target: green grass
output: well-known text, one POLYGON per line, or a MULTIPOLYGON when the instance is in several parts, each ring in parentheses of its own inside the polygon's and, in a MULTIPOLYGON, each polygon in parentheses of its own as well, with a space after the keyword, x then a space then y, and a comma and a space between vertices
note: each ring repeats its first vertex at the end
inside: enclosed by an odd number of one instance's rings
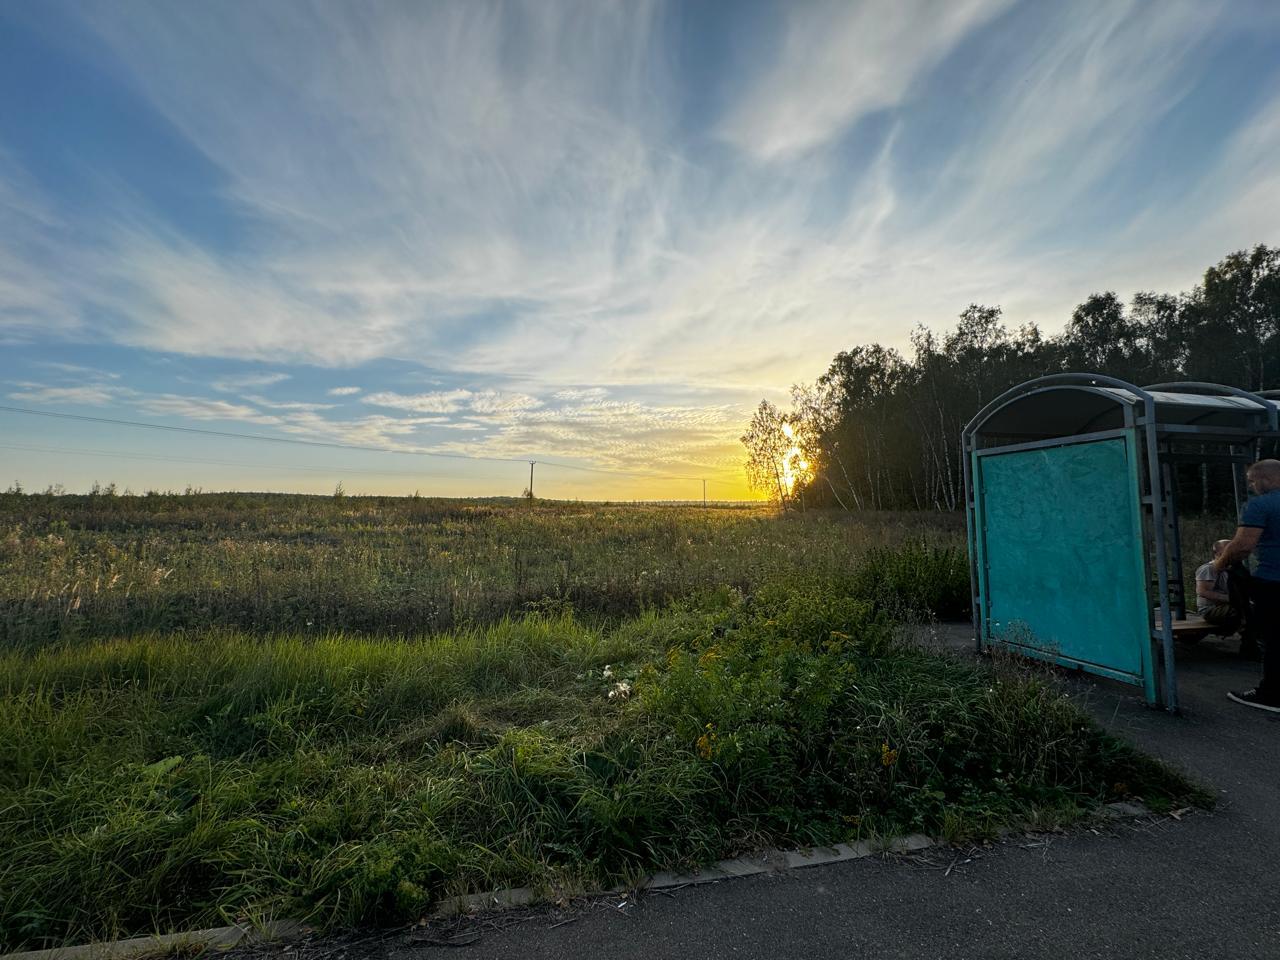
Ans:
POLYGON ((1104 733, 1055 687, 1050 674, 1008 662, 985 666, 924 651, 898 640, 903 618, 966 613, 969 578, 956 517, 773 513, 757 510, 261 496, 66 497, 0 495, 0 549, 0 949, 22 949, 244 919, 299 918, 325 926, 413 920, 443 896, 516 884, 568 891, 606 887, 657 868, 688 866, 766 846, 816 844, 921 831, 953 840, 990 835, 1006 825, 1070 823, 1112 797, 1140 797, 1153 805, 1210 800, 1179 775, 1104 733))
POLYGON ((251 632, 327 633, 413 636, 489 623, 551 603, 569 603, 581 617, 615 619, 726 584, 747 591, 784 575, 843 576, 867 549, 911 540, 960 545, 961 518, 921 514, 848 514, 816 511, 780 517, 769 508, 697 508, 610 506, 514 501, 482 501, 235 494, 128 496, 0 495, 0 648, 26 648, 146 632, 203 631, 215 625, 251 632))
POLYGON ((520 884, 562 889, 595 889, 658 867, 692 864, 770 844, 814 844, 919 830, 952 838, 987 835, 1003 824, 1047 816, 1067 820, 1112 797, 1138 795, 1159 805, 1195 793, 1180 777, 1101 732, 1070 700, 1030 672, 984 669, 901 644, 891 620, 866 599, 800 584, 744 597, 732 590, 605 629, 581 625, 568 614, 531 616, 453 635, 387 641, 214 633, 189 639, 147 637, 8 656, 0 662, 0 847, 0 940, 8 949, 249 917, 298 917, 325 925, 412 920, 443 894, 520 884))

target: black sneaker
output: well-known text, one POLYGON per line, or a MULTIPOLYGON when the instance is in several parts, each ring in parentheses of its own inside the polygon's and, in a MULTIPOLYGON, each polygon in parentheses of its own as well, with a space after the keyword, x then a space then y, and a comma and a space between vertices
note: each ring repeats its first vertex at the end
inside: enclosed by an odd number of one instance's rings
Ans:
POLYGON ((1257 688, 1242 692, 1228 692, 1227 696, 1231 700, 1244 705, 1280 714, 1280 698, 1262 695, 1257 688))

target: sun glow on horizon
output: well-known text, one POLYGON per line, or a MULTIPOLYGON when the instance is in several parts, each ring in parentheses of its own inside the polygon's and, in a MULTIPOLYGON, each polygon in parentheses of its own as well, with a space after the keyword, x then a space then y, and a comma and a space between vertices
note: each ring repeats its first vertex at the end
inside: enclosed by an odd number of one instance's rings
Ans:
POLYGON ((791 444, 782 456, 782 483, 785 495, 791 495, 798 483, 809 479, 810 463, 803 457, 803 452, 795 440, 795 431, 791 424, 783 422, 781 430, 791 444))

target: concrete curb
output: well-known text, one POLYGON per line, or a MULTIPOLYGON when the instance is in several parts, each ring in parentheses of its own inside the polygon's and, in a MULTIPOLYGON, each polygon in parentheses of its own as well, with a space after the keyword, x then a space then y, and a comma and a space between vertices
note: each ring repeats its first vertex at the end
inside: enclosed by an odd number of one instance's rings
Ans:
POLYGON ((166 954, 182 948, 227 949, 247 940, 274 940, 294 937, 305 931, 304 925, 291 921, 274 921, 257 928, 237 925, 164 935, 157 935, 114 941, 7 954, 0 954, 0 960, 135 960, 142 957, 166 954))
MULTIPOLYGON (((918 851, 935 845, 936 840, 916 834, 895 839, 885 844, 873 845, 867 842, 793 851, 772 850, 753 856, 720 861, 706 868, 689 873, 663 871, 654 874, 635 886, 624 886, 585 895, 590 896, 623 895, 634 891, 663 890, 724 881, 729 879, 766 874, 861 859, 880 853, 904 853, 918 851)), ((431 913, 432 919, 443 919, 476 912, 509 909, 531 905, 539 900, 533 888, 520 887, 451 898, 441 902, 431 913)))
MULTIPOLYGON (((732 879, 862 859, 880 853, 910 853, 938 845, 942 842, 920 834, 913 834, 874 846, 866 841, 829 847, 787 851, 771 850, 754 856, 724 860, 692 873, 657 872, 635 886, 623 886, 582 895, 586 897, 599 897, 651 890, 656 891, 717 882, 732 879)), ((473 913, 508 910, 532 905, 539 902, 539 894, 531 887, 518 887, 448 898, 430 912, 431 919, 447 919, 473 913)), ((1103 821, 1127 820, 1156 815, 1143 804, 1123 801, 1105 804, 1096 814, 1103 821)))
MULTIPOLYGON (((937 845, 941 842, 917 833, 879 844, 866 842, 790 851, 770 850, 754 856, 724 860, 690 873, 660 871, 634 886, 622 886, 584 896, 605 896, 672 889, 863 859, 881 853, 901 854, 920 851, 937 845)), ((226 950, 247 940, 279 940, 300 936, 308 928, 294 921, 275 921, 258 928, 237 925, 189 932, 0 955, 0 960, 132 960, 158 954, 165 954, 184 947, 226 950)), ((500 911, 529 906, 539 902, 540 895, 528 886, 448 898, 430 912, 431 919, 445 919, 485 911, 500 911)), ((1116 802, 1105 805, 1098 813, 1104 820, 1124 820, 1153 815, 1153 811, 1138 803, 1116 802)))
POLYGON ((727 879, 819 866, 865 858, 880 853, 904 853, 918 851, 935 845, 936 841, 923 835, 914 834, 894 840, 887 844, 873 845, 865 841, 852 844, 839 844, 833 847, 793 851, 769 851, 757 856, 722 861, 706 869, 691 874, 664 872, 656 873, 638 889, 658 890, 720 881, 727 879))

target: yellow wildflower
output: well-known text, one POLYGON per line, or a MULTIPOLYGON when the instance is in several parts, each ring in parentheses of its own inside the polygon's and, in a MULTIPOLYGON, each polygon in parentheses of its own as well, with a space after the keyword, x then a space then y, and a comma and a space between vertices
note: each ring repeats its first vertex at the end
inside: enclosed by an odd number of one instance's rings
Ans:
POLYGON ((717 735, 712 724, 708 723, 705 728, 707 732, 703 733, 696 741, 696 748, 700 757, 705 760, 710 760, 713 754, 717 735))

